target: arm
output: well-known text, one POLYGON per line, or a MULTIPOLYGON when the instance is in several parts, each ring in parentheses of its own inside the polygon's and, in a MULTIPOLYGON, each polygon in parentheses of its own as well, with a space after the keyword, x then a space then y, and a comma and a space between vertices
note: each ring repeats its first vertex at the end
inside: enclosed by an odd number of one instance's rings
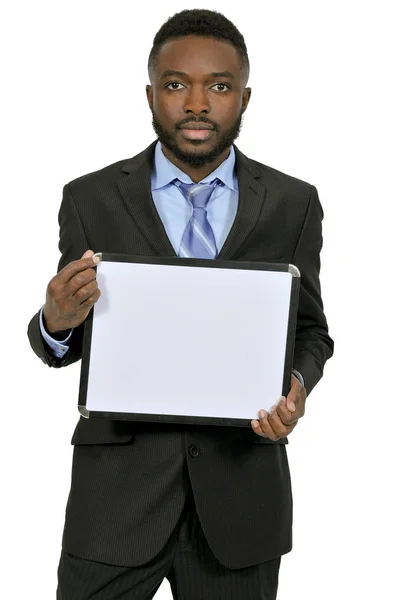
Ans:
POLYGON ((39 317, 40 331, 43 338, 47 344, 51 349, 54 356, 58 358, 63 358, 63 357, 69 349, 68 342, 72 334, 73 330, 69 330, 61 332, 57 335, 56 333, 50 334, 46 329, 45 324, 45 320, 43 316, 43 306, 40 311, 39 317))
MULTIPOLYGON (((59 261, 57 272, 58 273, 71 262, 80 258, 89 246, 84 229, 68 185, 64 185, 63 196, 58 217, 60 232, 59 249, 62 255, 59 261)), ((46 365, 58 368, 75 362, 81 358, 84 326, 84 322, 77 326, 66 330, 63 339, 67 338, 69 333, 71 334, 67 341, 68 345, 67 351, 61 356, 57 356, 54 352, 55 337, 61 337, 53 332, 48 336, 53 339, 54 344, 42 334, 40 320, 42 309, 33 316, 28 327, 28 337, 33 350, 46 365)))
POLYGON ((323 306, 319 276, 320 270, 320 253, 322 246, 322 226, 323 212, 316 188, 311 185, 311 192, 301 234, 296 247, 292 263, 299 268, 301 275, 300 291, 293 365, 295 370, 302 374, 308 395, 322 376, 325 363, 333 355, 334 343, 328 333, 328 326, 323 310, 323 306))
POLYGON ((295 251, 292 263, 300 269, 301 279, 293 366, 292 386, 287 398, 282 398, 278 404, 271 409, 269 413, 263 410, 259 412, 259 420, 253 419, 251 425, 254 431, 260 436, 269 438, 274 441, 284 437, 291 433, 300 418, 304 415, 306 398, 322 376, 324 364, 333 354, 334 344, 328 333, 327 323, 323 310, 319 277, 320 267, 320 253, 322 246, 322 230, 321 225, 323 214, 316 188, 311 185, 311 192, 301 233, 295 251))

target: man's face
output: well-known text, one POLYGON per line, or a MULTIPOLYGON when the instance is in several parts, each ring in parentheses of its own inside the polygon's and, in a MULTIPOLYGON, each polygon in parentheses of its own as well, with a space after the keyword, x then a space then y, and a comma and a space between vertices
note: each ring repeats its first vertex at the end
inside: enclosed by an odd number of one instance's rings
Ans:
POLYGON ((175 157, 191 167, 198 167, 212 162, 229 147, 238 136, 240 130, 242 115, 248 104, 251 90, 245 87, 246 77, 238 52, 230 43, 193 35, 166 42, 161 48, 155 68, 151 74, 151 86, 147 86, 147 95, 153 118, 153 126, 160 142, 173 153, 175 157))

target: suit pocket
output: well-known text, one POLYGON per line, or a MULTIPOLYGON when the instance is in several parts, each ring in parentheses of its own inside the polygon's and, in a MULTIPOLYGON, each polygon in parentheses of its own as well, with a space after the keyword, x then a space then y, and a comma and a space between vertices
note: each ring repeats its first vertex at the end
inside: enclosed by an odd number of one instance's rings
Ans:
POLYGON ((81 417, 76 427, 71 440, 72 445, 116 444, 133 443, 135 436, 134 425, 128 421, 115 421, 96 418, 88 419, 81 417))

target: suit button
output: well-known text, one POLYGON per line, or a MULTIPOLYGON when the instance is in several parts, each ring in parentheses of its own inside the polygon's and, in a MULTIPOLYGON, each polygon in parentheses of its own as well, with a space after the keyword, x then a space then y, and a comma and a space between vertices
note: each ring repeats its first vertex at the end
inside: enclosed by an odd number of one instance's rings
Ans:
POLYGON ((197 457, 199 454, 199 449, 195 446, 190 446, 189 449, 189 454, 193 457, 197 457))

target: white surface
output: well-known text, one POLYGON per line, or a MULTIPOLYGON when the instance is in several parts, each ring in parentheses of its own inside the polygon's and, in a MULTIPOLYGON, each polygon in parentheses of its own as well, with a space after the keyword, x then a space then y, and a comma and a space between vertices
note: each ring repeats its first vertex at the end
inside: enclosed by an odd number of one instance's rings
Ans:
MULTIPOLYGON (((305 415, 290 436, 286 447, 291 468, 294 502, 293 551, 281 559, 278 600, 394 600, 396 593, 398 514, 396 406, 397 336, 397 300, 394 261, 397 251, 397 110, 396 57, 398 53, 394 2, 287 0, 237 2, 218 0, 216 8, 233 20, 246 38, 252 67, 249 83, 253 91, 237 146, 250 157, 316 185, 325 212, 321 278, 323 303, 337 351, 325 368, 324 377, 307 399, 305 415)), ((2 214, 1 219, 2 293, 0 297, 2 320, 1 366, 2 432, 0 437, 2 469, 1 525, 2 547, 2 596, 9 600, 31 598, 54 599, 59 556, 72 461, 71 435, 79 417, 77 408, 80 362, 61 370, 49 369, 33 354, 26 336, 27 323, 44 302, 46 286, 55 273, 59 257, 57 215, 65 182, 141 151, 154 139, 145 96, 146 60, 154 34, 167 17, 180 9, 200 6, 215 8, 212 0, 176 0, 136 4, 130 1, 71 0, 67 2, 15 0, 2 5, 3 96, 2 155, 2 214)), ((154 600, 172 600, 169 583, 165 579, 154 600)), ((266 476, 259 463, 258 477, 266 476)))
POLYGON ((260 407, 267 410, 279 401, 282 391, 292 276, 287 272, 163 265, 102 261, 97 267, 97 278, 101 296, 94 309, 86 409, 95 411, 249 419, 257 418, 260 407))

